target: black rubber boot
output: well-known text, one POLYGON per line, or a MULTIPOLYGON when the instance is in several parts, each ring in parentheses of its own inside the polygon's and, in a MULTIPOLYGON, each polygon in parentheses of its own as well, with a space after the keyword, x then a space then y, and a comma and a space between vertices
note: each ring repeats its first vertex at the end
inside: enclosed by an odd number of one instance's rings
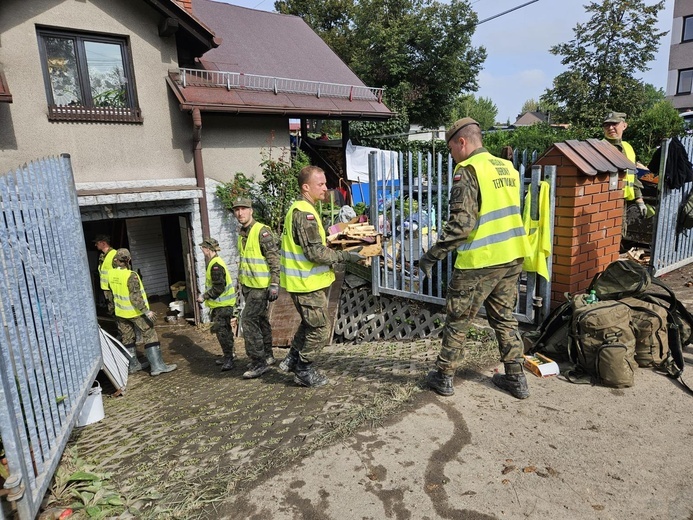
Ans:
POLYGON ((155 376, 176 370, 177 366, 176 364, 167 364, 163 362, 159 343, 154 343, 149 345, 145 345, 145 353, 151 367, 150 375, 155 376))
POLYGON ((301 386, 310 387, 320 387, 326 385, 329 379, 323 374, 319 372, 309 363, 305 363, 299 360, 294 369, 294 382, 301 386))
POLYGON ((221 372, 233 370, 234 366, 235 366, 233 357, 224 357, 221 364, 221 372))
POLYGON ((438 370, 433 370, 428 373, 426 380, 428 387, 437 393, 442 396, 451 396, 454 394, 453 379, 453 375, 447 375, 438 370))
POLYGON ((293 372, 298 362, 299 358, 299 353, 295 349, 291 348, 288 353, 286 357, 281 361, 279 365, 279 369, 285 372, 293 372))
POLYGON ((511 369, 510 370, 506 364, 506 374, 495 373, 492 378, 492 383, 499 388, 508 392, 514 397, 518 399, 524 399, 528 398, 530 394, 526 378, 522 370, 521 364, 518 373, 517 368, 518 364, 513 364, 516 366, 511 369))
POLYGON ((138 359, 135 345, 129 345, 125 347, 130 357, 128 370, 129 374, 132 374, 147 368, 150 366, 148 362, 142 363, 138 359))

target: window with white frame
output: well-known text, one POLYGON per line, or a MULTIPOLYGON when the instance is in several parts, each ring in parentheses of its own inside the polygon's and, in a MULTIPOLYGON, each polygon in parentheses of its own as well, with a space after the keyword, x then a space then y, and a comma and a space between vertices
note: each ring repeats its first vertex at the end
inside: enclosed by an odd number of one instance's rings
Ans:
POLYGON ((127 39, 123 37, 65 31, 53 29, 38 29, 38 35, 49 109, 49 119, 62 120, 80 120, 118 122, 142 122, 141 113, 137 104, 134 78, 127 39))

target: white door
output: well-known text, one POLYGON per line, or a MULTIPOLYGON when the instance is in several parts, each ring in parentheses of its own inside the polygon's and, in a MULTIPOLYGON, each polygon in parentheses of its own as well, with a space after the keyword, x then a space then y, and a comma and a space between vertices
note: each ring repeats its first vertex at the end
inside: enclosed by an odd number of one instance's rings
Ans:
POLYGON ((140 273, 144 287, 148 297, 156 295, 161 296, 170 296, 169 278, 160 217, 145 217, 126 220, 129 245, 132 257, 132 269, 140 273))

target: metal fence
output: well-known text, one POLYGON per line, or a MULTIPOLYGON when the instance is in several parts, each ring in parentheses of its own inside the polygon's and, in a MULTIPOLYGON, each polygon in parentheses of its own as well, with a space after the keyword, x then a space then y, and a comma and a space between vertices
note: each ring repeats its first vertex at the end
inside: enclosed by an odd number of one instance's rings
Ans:
POLYGON ((3 327, 0 336, 0 436, 11 474, 3 486, 10 491, 0 509, 0 519, 10 512, 23 520, 35 518, 73 427, 101 364, 100 341, 80 215, 69 155, 64 155, 34 162, 0 177, 0 206, 3 218, 0 226, 0 318, 3 327))
MULTIPOLYGON (((448 213, 449 190, 452 184, 453 160, 448 156, 445 163, 441 154, 419 154, 414 158, 411 153, 388 154, 373 152, 369 158, 369 184, 370 218, 383 238, 383 255, 372 260, 372 287, 374 295, 387 294, 441 305, 445 304, 445 290, 454 265, 453 253, 436 265, 433 278, 421 282, 416 265, 420 256, 435 243, 448 213), (444 172, 442 164, 448 165, 444 172)), ((550 304, 550 288, 551 258, 548 258, 549 282, 533 273, 524 273, 520 280, 519 297, 515 313, 518 320, 527 323, 538 323, 547 315, 550 304)), ((519 171, 524 181, 520 187, 522 201, 527 190, 532 192, 532 216, 537 220, 538 208, 536 204, 540 181, 547 180, 551 194, 555 193, 555 167, 533 167, 530 175, 526 176, 526 166, 520 161, 519 171)), ((550 195, 551 218, 550 229, 553 231, 554 197, 550 195)))
MULTIPOLYGON (((677 189, 669 189, 665 173, 671 139, 662 141, 657 198, 657 211, 653 226, 650 262, 655 276, 659 276, 693 262, 693 229, 677 233, 677 220, 680 206, 693 191, 693 183, 689 182, 677 189)), ((680 139, 688 155, 689 160, 693 160, 693 137, 687 136, 680 139)))

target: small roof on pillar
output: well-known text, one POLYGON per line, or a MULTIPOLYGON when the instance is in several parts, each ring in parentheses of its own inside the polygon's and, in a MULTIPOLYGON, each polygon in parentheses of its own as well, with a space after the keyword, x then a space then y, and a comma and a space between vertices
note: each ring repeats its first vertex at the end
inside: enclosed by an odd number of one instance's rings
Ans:
POLYGON ((536 162, 547 156, 552 155, 554 149, 558 150, 586 175, 593 176, 602 173, 616 173, 629 169, 633 170, 638 167, 615 147, 605 140, 589 139, 585 141, 572 140, 556 143, 539 158, 536 162))

